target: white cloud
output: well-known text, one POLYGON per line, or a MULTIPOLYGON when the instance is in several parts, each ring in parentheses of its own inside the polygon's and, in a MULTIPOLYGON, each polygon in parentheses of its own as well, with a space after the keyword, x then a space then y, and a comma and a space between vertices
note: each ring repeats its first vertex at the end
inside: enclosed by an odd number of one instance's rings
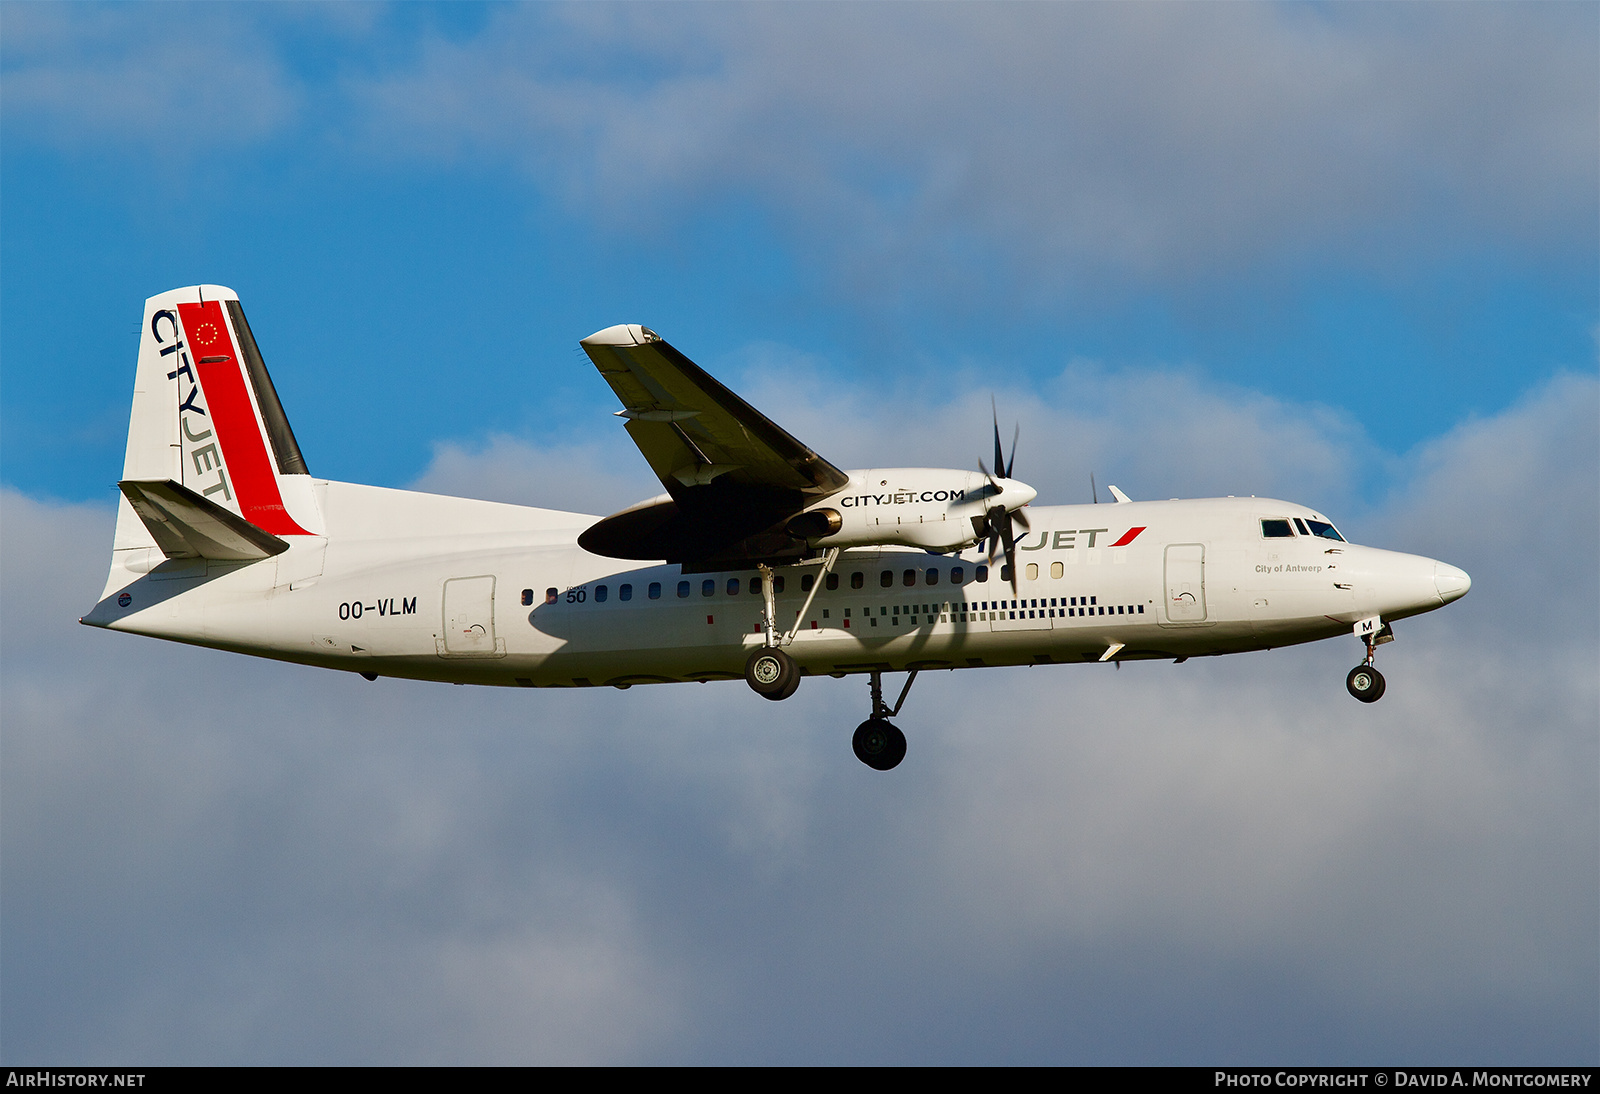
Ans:
POLYGON ((6 10, 3 88, 6 124, 9 131, 75 149, 133 144, 143 146, 158 160, 250 145, 281 132, 297 119, 305 91, 280 61, 270 36, 237 10, 204 5, 111 6, 63 5, 9 5, 6 10))
POLYGON ((371 111, 382 149, 432 156, 484 155, 513 162, 627 232, 650 231, 666 214, 753 194, 777 209, 806 249, 860 290, 944 269, 970 292, 1058 291, 1064 281, 1091 295, 1104 275, 1202 282, 1329 251, 1383 270, 1488 246, 1569 247, 1573 223, 1594 224, 1597 146, 1592 119, 1600 88, 1590 9, 1506 7, 1058 6, 829 9, 722 5, 561 10, 503 9, 476 38, 430 41, 414 63, 350 83, 351 94, 371 111))
POLYGON ((916 290, 957 309, 980 303, 1092 311, 1136 288, 1177 287, 1191 303, 1265 269, 1268 282, 1357 266, 1363 278, 1395 284, 1468 255, 1589 256, 1600 150, 1592 120, 1600 92, 1594 9, 1583 5, 1359 5, 1304 7, 1257 5, 858 6, 511 6, 489 9, 481 29, 441 28, 437 13, 397 20, 377 6, 8 6, 3 101, 8 134, 80 150, 146 149, 160 163, 254 170, 245 162, 204 160, 207 149, 241 150, 291 138, 304 153, 348 156, 363 171, 441 160, 466 173, 521 171, 534 187, 622 236, 671 240, 732 208, 755 208, 839 296, 872 300, 877 313, 916 290))
MULTIPOLYGON (((744 349, 728 367, 745 369, 734 385, 741 395, 839 467, 944 466, 974 470, 993 463, 993 413, 1001 415, 1002 440, 1009 454, 1016 428, 1017 475, 1040 490, 1040 505, 1090 501, 1092 473, 1103 501, 1110 483, 1141 499, 1252 493, 1298 499, 1337 516, 1356 503, 1355 476, 1379 458, 1360 426, 1333 409, 1293 403, 1211 382, 1195 370, 1157 368, 1109 370, 1094 362, 1076 360, 1036 389, 1013 386, 1010 377, 986 387, 983 368, 971 363, 937 370, 943 381, 935 386, 911 378, 886 390, 838 382, 818 359, 784 346, 763 343, 744 349)), ((501 433, 479 442, 436 442, 432 459, 412 489, 604 514, 663 491, 616 418, 600 418, 587 426, 588 441, 548 447, 501 433)))
POLYGON ((542 447, 505 435, 494 435, 481 444, 437 442, 427 469, 410 487, 423 491, 604 515, 660 493, 662 489, 618 425, 612 444, 542 447))
POLYGON ((1172 368, 1110 370, 1092 361, 1075 361, 1035 389, 1021 386, 999 364, 986 362, 921 370, 887 391, 840 383, 807 358, 782 347, 764 346, 746 352, 752 366, 736 388, 755 406, 766 408, 784 427, 840 466, 949 466, 976 469, 979 461, 992 465, 994 416, 999 416, 1003 444, 1009 456, 1015 435, 1017 475, 1041 491, 1038 504, 1066 504, 1090 501, 1092 473, 1103 501, 1112 482, 1139 499, 1247 494, 1289 497, 1335 512, 1350 502, 1352 479, 1375 456, 1360 426, 1329 408, 1299 405, 1212 382, 1196 371, 1172 368))
MULTIPOLYGON (((1214 1061, 1217 1057, 1332 1062, 1589 1059, 1594 1049, 1600 803, 1597 799, 1596 456, 1594 380, 1562 378, 1498 417, 1466 425, 1416 455, 1390 505, 1366 517, 1374 539, 1464 564, 1476 583, 1464 601, 1406 624, 1381 654, 1390 691, 1371 708, 1342 693, 1354 640, 1211 661, 927 675, 901 715, 913 752, 892 776, 870 773, 850 757, 845 737, 866 708, 862 681, 809 680, 785 705, 766 704, 735 683, 591 692, 503 692, 359 679, 84 630, 71 622, 100 587, 109 516, 0 494, 4 849, 6 1053, 17 1057, 283 1061, 894 1060, 1214 1061)), ((1188 449, 1195 480, 1247 471, 1253 455, 1293 438, 1306 452, 1281 475, 1290 495, 1318 484, 1350 496, 1350 439, 1338 419, 1194 383, 1180 394, 1223 415, 1232 442, 1188 449)), ((798 434, 815 425, 833 444, 896 426, 913 452, 978 409, 974 443, 986 444, 986 398, 958 388, 948 406, 864 413, 849 391, 792 408, 798 434)), ((1139 422, 1142 384, 1088 372, 1061 382, 1083 398, 1028 407, 1051 429, 1093 407, 1121 428, 1139 422)), ((488 479, 528 457, 499 440, 459 457, 488 479)))

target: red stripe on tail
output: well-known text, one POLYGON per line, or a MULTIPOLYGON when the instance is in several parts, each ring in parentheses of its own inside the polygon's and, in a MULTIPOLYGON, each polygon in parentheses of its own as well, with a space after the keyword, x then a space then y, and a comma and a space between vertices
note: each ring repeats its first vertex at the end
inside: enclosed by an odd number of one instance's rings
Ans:
POLYGON ((306 535, 285 509, 262 429, 243 376, 238 348, 234 345, 220 302, 177 305, 196 366, 200 383, 244 518, 275 535, 306 535))

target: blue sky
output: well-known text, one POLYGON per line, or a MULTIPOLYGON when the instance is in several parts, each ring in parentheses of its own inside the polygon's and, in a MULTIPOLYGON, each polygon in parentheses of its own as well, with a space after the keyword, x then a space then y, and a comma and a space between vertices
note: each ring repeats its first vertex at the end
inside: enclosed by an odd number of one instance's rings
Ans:
POLYGON ((398 486, 424 471, 433 440, 505 431, 538 442, 607 436, 607 394, 573 350, 577 338, 615 321, 645 321, 714 369, 739 374, 754 343, 787 346, 819 363, 821 379, 865 379, 874 393, 944 402, 951 372, 1034 389, 1080 358, 1113 370, 1183 366, 1218 381, 1346 413, 1386 452, 1401 453, 1468 416, 1493 414, 1554 373, 1594 371, 1596 220, 1590 110, 1592 13, 1579 6, 1388 13, 1255 7, 1205 15, 1173 9, 1150 23, 1103 9, 982 12, 780 8, 172 7, 7 8, 3 340, 5 482, 65 499, 110 498, 140 300, 162 289, 207 279, 239 290, 319 472, 398 486), (914 43, 952 57, 947 77, 907 69, 914 43), (1005 66, 1016 35, 1038 38, 1038 54, 1005 66), (905 39, 879 59, 863 44, 905 39), (1122 64, 1089 46, 1097 31, 1122 64))
POLYGON ((49 5, 0 3, 0 478, 6 504, 1 1054, 9 1061, 782 1060, 1323 1061, 1596 1058, 1596 614, 1600 289, 1600 10, 1592 5, 49 5), (1328 512, 1358 538, 1446 559, 1474 572, 1473 596, 1401 635, 1386 701, 1358 726, 1338 685, 1355 650, 1327 645, 1206 665, 920 682, 922 769, 897 786, 858 780, 841 735, 862 705, 852 682, 812 682, 782 728, 730 687, 533 698, 399 684, 358 692, 340 677, 72 628, 100 587, 144 297, 200 281, 238 290, 314 474, 603 512, 658 491, 576 340, 614 322, 645 322, 836 463, 972 466, 987 452, 989 396, 1023 428, 1017 471, 1049 501, 1086 501, 1089 472, 1140 497, 1234 493, 1287 495, 1328 512), (971 688, 1012 699, 1000 750, 960 711, 971 688), (121 885, 130 893, 112 921, 82 904, 121 885), (190 678, 192 708, 154 682, 190 678), (871 1019, 890 1032, 877 1044, 847 1034, 871 1019), (885 840, 859 846, 854 815, 885 840), (1550 892, 1538 908, 1503 894, 1550 892))

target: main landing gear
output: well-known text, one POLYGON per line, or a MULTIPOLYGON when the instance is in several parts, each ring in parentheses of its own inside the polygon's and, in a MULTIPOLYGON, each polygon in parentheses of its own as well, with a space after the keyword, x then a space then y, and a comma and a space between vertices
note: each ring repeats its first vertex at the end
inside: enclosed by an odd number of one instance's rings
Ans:
POLYGON ((792 695, 798 687, 801 675, 799 667, 787 653, 775 647, 764 647, 754 651, 746 662, 745 677, 751 689, 769 700, 780 701, 792 695))
MULTIPOLYGON (((781 648, 792 642, 818 591, 838 558, 840 548, 831 548, 791 629, 782 635, 778 630, 772 570, 767 564, 760 564, 763 598, 763 645, 751 653, 745 665, 744 676, 751 689, 768 700, 780 701, 794 694, 802 677, 799 665, 781 648)), ((911 670, 895 706, 891 709, 882 700, 881 671, 872 671, 870 677, 872 712, 868 720, 859 725, 853 735, 852 746, 858 759, 875 770, 886 771, 896 767, 905 757, 907 746, 904 734, 887 719, 899 713, 917 675, 917 670, 911 670)))
MULTIPOLYGON (((887 771, 898 765, 906 755, 907 743, 904 734, 887 719, 898 714, 918 673, 912 669, 894 707, 890 709, 883 701, 880 671, 871 672, 872 712, 870 718, 858 726, 853 735, 852 747, 859 761, 876 770, 887 771)), ((774 647, 763 647, 752 652, 745 666, 745 677, 750 687, 765 698, 776 701, 785 699, 794 693, 800 682, 800 668, 787 653, 774 647)))
POLYGON ((1376 646, 1393 640, 1392 627, 1375 618, 1356 624, 1356 632, 1365 644, 1366 654, 1362 663, 1351 670, 1346 679, 1347 689, 1352 696, 1365 703, 1374 703, 1382 697, 1386 689, 1385 678, 1374 666, 1376 646))
POLYGON ((852 739, 852 747, 858 759, 875 770, 886 771, 898 765, 906 755, 907 745, 904 733, 887 720, 901 709, 917 674, 917 670, 912 670, 894 707, 889 709, 882 699, 881 672, 873 671, 870 675, 872 715, 856 729, 852 739))
POLYGON ((765 562, 759 565, 763 598, 763 614, 762 618, 763 646, 750 654, 745 667, 745 677, 751 689, 769 700, 780 701, 791 696, 798 687, 801 675, 798 665, 781 647, 792 643, 807 612, 840 554, 840 548, 831 548, 826 552, 822 566, 801 609, 797 612, 794 624, 786 634, 778 632, 773 570, 765 562))

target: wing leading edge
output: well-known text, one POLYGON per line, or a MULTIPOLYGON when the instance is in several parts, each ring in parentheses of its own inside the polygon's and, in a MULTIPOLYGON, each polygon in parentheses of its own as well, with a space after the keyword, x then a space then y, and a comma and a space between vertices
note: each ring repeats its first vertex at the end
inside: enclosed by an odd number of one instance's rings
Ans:
POLYGON ((622 402, 627 431, 666 489, 669 497, 642 503, 595 524, 579 540, 586 550, 615 557, 694 562, 726 557, 780 557, 802 552, 804 540, 785 533, 781 525, 816 501, 844 489, 848 476, 739 397, 646 327, 619 324, 583 339, 580 344, 622 402))

